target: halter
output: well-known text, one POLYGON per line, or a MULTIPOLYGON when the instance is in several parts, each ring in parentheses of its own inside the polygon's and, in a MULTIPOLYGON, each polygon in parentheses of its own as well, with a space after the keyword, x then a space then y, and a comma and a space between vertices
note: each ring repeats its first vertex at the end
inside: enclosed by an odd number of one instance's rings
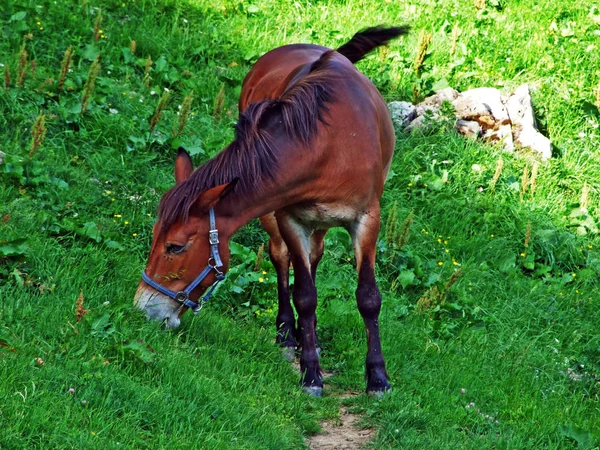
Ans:
POLYGON ((209 232, 210 254, 207 266, 204 269, 183 291, 176 292, 165 287, 160 284, 147 275, 144 270, 142 273, 142 279, 153 288, 174 300, 183 306, 187 306, 197 315, 204 305, 210 298, 219 282, 225 279, 225 274, 218 269, 223 266, 218 249, 219 242, 214 210, 210 207, 209 212, 209 220, 210 228, 209 232), (190 298, 190 294, 213 270, 216 274, 216 280, 204 295, 200 298, 200 302, 196 302, 190 298))

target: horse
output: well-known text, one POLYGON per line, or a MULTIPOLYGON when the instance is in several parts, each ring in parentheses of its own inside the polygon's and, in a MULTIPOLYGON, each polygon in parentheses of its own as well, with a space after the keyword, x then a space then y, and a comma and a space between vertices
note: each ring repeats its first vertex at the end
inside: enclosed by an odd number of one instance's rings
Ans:
POLYGON ((177 327, 184 312, 189 309, 197 313, 226 274, 230 257, 228 244, 233 232, 258 217, 269 236, 268 251, 278 277, 277 343, 284 348, 300 350, 301 387, 309 394, 321 397, 323 386, 316 329, 317 290, 314 284, 317 268, 323 255, 325 234, 331 227, 343 227, 351 234, 358 273, 358 285, 355 293, 358 309, 365 323, 368 346, 366 360, 367 393, 379 395, 391 388, 381 347, 378 319, 381 307, 381 295, 375 280, 376 243, 380 227, 380 200, 394 152, 395 133, 386 103, 373 83, 353 65, 371 51, 408 32, 408 26, 390 27, 376 26, 356 33, 350 41, 335 50, 312 44, 295 44, 278 47, 259 58, 243 81, 234 140, 222 151, 195 170, 187 152, 180 147, 175 162, 175 185, 160 199, 149 257, 133 303, 151 319, 163 321, 167 327, 177 327), (289 292, 289 267, 294 269, 293 303, 298 316, 296 325, 289 292))

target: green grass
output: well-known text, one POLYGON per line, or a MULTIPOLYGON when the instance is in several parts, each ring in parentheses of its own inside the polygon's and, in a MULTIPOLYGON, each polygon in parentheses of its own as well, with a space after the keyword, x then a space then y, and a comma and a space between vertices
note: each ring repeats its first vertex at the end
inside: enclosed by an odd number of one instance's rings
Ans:
POLYGON ((0 176, 0 448, 301 448, 323 419, 335 417, 341 402, 364 415, 364 425, 378 428, 373 448, 593 448, 600 445, 600 378, 598 193, 600 189, 598 111, 600 9, 586 2, 504 1, 477 11, 470 2, 290 1, 175 1, 163 0, 63 2, 2 0, 0 10, 0 63, 9 68, 10 88, 0 87, 0 150, 6 154, 0 176), (133 310, 131 303, 147 255, 158 199, 172 185, 173 148, 184 144, 200 164, 231 141, 241 80, 259 55, 281 44, 301 42, 338 46, 360 28, 380 23, 413 25, 414 33, 365 59, 359 66, 391 101, 425 96, 444 82, 460 90, 491 85, 508 90, 529 82, 541 130, 553 140, 555 158, 539 167, 535 191, 520 195, 523 168, 533 164, 530 156, 503 154, 499 149, 463 139, 444 120, 429 132, 399 133, 394 165, 384 196, 384 217, 399 227, 412 210, 409 242, 400 249, 392 233, 381 232, 378 275, 384 301, 380 330, 394 390, 380 401, 363 396, 340 400, 338 393, 364 391, 365 335, 354 299, 356 277, 349 238, 342 230, 329 233, 319 276, 319 324, 323 366, 332 373, 323 399, 308 398, 297 386, 298 374, 280 356, 274 345, 275 272, 258 250, 267 238, 255 222, 241 231, 235 240, 233 271, 212 302, 198 317, 186 316, 177 332, 163 331, 133 310), (416 79, 412 66, 421 28, 434 34, 420 79, 416 79), (101 67, 88 111, 81 115, 82 94, 92 61, 100 54, 101 67), (181 137, 172 138, 179 105, 190 92, 194 94, 191 117, 181 137), (47 133, 41 146, 29 157, 33 125, 40 112, 46 114, 47 133), (29 60, 36 60, 36 79, 29 68, 22 88, 17 86, 19 51, 24 41, 29 60), (446 291, 445 303, 423 307, 423 298, 435 288, 442 291, 456 269, 463 275, 446 291), (71 45, 75 51, 63 94, 57 87, 64 51, 71 45), (148 122, 166 88, 172 96, 153 134, 148 122), (101 8, 103 37, 95 43, 93 30, 101 8), (78 323, 75 306, 81 293, 87 313, 78 323), (589 186, 587 213, 580 211, 583 186, 589 186), (492 181, 499 156, 505 164, 493 190, 492 181), (145 86, 144 69, 148 55, 152 58, 149 86, 145 86), (453 27, 461 27, 455 52, 451 53, 453 27))

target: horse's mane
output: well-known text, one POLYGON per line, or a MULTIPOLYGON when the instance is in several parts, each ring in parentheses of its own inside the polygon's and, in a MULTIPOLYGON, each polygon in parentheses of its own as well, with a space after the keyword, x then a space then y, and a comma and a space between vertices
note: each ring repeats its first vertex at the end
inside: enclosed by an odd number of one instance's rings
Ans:
POLYGON ((280 148, 275 148, 273 132, 282 126, 287 138, 306 147, 317 132, 319 122, 326 124, 324 114, 328 112, 327 103, 333 99, 333 85, 335 75, 331 67, 330 60, 333 51, 328 51, 312 64, 308 73, 284 92, 279 98, 251 104, 239 117, 233 142, 217 155, 195 170, 188 179, 176 185, 163 196, 159 205, 159 219, 164 231, 179 219, 187 220, 190 209, 200 194, 208 189, 239 179, 234 191, 236 195, 247 197, 259 191, 263 182, 274 182, 282 154, 280 148))

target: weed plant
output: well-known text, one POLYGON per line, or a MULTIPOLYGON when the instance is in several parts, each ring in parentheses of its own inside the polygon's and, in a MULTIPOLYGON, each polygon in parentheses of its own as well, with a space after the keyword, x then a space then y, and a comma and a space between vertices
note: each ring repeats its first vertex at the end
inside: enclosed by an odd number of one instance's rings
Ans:
POLYGON ((305 448, 304 437, 319 430, 319 421, 336 416, 341 401, 364 417, 362 425, 377 427, 373 448, 512 448, 587 449, 600 445, 600 381, 598 193, 600 189, 599 121, 600 9, 590 2, 515 1, 434 1, 148 0, 0 0, 0 62, 4 76, 0 97, 0 448, 141 448, 274 449, 305 448), (488 85, 509 91, 526 82, 532 87, 538 126, 553 142, 554 157, 545 163, 526 153, 506 154, 496 147, 462 138, 453 130, 451 116, 411 135, 399 130, 396 153, 384 195, 377 272, 384 303, 380 325, 393 391, 378 401, 362 395, 340 401, 338 393, 363 391, 365 331, 354 301, 356 278, 350 240, 343 230, 330 231, 318 277, 319 327, 323 366, 335 375, 328 379, 325 399, 308 398, 296 385, 298 376, 273 346, 277 277, 262 249, 267 237, 254 222, 242 230, 232 244, 233 265, 227 281, 198 317, 186 316, 180 329, 171 333, 144 319, 131 304, 149 248, 158 199, 172 184, 174 149, 183 144, 200 164, 230 142, 243 77, 259 56, 274 47, 296 41, 339 46, 361 28, 381 23, 412 25, 412 34, 369 56, 358 65, 389 100, 419 99, 448 84, 460 90, 488 85))

